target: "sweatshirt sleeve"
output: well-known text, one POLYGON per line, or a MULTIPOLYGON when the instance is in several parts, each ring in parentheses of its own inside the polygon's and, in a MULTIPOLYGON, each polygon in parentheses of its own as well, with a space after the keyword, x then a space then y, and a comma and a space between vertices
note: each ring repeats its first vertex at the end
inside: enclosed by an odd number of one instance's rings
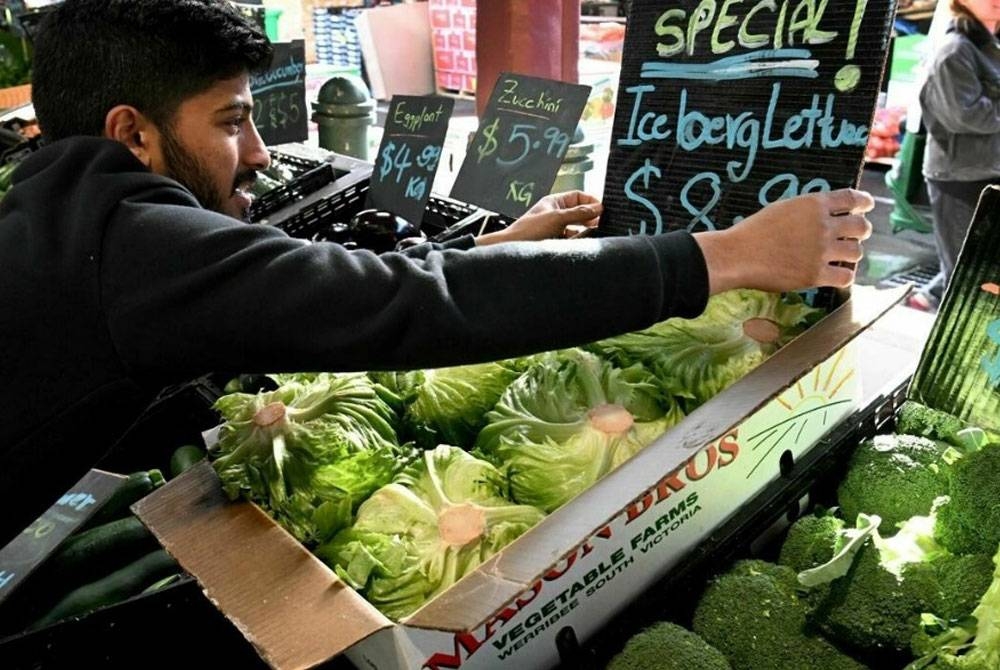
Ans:
POLYGON ((111 336, 125 367, 135 376, 183 378, 213 370, 237 370, 258 372, 391 369, 440 366, 490 360, 580 344, 648 326, 671 315, 694 316, 704 308, 709 284, 704 260, 694 239, 684 231, 663 236, 522 242, 459 249, 437 248, 415 255, 346 250, 336 244, 294 239, 271 227, 244 224, 205 210, 169 202, 170 193, 156 192, 126 199, 117 209, 105 235, 100 268, 102 301, 111 336))
POLYGON ((920 93, 920 103, 949 133, 990 135, 1000 133, 1000 99, 989 96, 978 76, 974 46, 959 41, 947 45, 937 57, 935 64, 920 93))

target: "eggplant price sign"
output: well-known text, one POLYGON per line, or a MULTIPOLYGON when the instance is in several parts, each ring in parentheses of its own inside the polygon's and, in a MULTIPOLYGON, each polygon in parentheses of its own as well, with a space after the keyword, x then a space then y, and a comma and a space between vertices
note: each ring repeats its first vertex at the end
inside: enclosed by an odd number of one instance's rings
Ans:
POLYGON ((614 234, 654 234, 676 229, 695 231, 727 228, 772 202, 797 195, 852 186, 857 183, 884 68, 895 3, 888 0, 634 0, 629 17, 605 193, 601 230, 614 234))

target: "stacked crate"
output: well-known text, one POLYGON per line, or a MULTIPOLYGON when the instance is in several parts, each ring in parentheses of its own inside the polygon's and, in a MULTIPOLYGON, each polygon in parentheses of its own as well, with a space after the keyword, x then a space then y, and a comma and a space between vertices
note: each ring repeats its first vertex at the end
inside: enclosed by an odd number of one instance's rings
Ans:
POLYGON ((362 55, 355 20, 361 10, 343 7, 323 7, 313 7, 313 36, 317 63, 361 69, 362 55))
POLYGON ((429 8, 434 58, 436 87, 440 94, 464 97, 474 97, 476 88, 476 0, 429 0, 429 8))

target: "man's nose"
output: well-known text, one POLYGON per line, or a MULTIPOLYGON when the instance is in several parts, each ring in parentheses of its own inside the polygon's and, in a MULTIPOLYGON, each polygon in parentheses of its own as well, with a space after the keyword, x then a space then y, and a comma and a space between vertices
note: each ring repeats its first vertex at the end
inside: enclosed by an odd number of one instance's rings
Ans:
POLYGON ((264 170, 270 165, 270 154, 255 125, 251 119, 250 124, 251 132, 244 134, 245 142, 242 151, 241 162, 248 167, 257 170, 264 170))

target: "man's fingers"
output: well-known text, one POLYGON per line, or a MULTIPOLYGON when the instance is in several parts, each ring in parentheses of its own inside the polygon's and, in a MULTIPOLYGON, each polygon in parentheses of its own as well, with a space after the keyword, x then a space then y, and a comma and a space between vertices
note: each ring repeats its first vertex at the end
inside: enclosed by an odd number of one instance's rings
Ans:
POLYGON ((578 223, 586 223, 600 216, 602 209, 601 203, 592 203, 569 208, 560 211, 559 215, 562 221, 567 225, 578 223))
POLYGON ((847 288, 853 283, 855 274, 854 268, 832 265, 826 265, 821 270, 818 279, 818 286, 828 286, 842 288, 847 288))
POLYGON ((874 208, 875 204, 874 200, 869 193, 848 188, 834 191, 829 194, 830 206, 830 213, 835 215, 848 214, 857 214, 870 211, 874 208))
POLYGON ((859 241, 851 239, 839 240, 830 245, 826 260, 830 262, 844 262, 855 263, 861 260, 864 254, 862 246, 859 241))
POLYGON ((872 224, 861 214, 851 214, 849 215, 839 216, 834 219, 834 233, 837 238, 841 239, 848 238, 858 240, 866 240, 872 235, 872 224))

